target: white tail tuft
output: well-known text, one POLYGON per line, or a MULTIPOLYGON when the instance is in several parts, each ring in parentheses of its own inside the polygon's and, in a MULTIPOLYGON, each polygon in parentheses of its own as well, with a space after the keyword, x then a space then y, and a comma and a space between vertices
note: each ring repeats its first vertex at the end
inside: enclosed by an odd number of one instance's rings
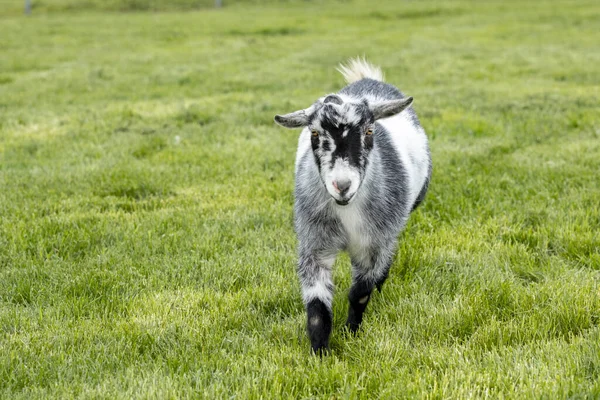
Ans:
POLYGON ((370 63, 363 58, 357 57, 358 58, 351 59, 345 64, 341 64, 337 69, 344 77, 347 83, 352 83, 360 80, 364 78, 368 78, 380 81, 384 81, 384 76, 381 68, 370 63))

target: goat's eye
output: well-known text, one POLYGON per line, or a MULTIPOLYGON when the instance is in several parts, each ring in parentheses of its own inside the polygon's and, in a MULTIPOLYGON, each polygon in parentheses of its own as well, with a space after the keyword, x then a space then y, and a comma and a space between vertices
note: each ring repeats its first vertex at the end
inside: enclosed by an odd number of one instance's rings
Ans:
POLYGON ((373 134, 373 130, 374 129, 370 128, 366 131, 366 135, 371 135, 373 134))
POLYGON ((318 131, 314 130, 312 130, 311 133, 313 137, 315 137, 319 136, 319 135, 318 131))

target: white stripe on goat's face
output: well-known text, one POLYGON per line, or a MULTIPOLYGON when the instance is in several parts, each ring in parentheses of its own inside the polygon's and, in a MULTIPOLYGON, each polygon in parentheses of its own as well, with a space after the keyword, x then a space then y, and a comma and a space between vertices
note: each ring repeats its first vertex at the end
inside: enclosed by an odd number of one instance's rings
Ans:
POLYGON ((367 132, 373 128, 374 118, 366 103, 345 103, 341 104, 326 102, 311 117, 309 128, 314 133, 311 137, 311 143, 313 151, 319 170, 321 178, 328 192, 339 205, 346 205, 354 198, 360 186, 366 170, 369 153, 373 146, 373 136, 367 132))

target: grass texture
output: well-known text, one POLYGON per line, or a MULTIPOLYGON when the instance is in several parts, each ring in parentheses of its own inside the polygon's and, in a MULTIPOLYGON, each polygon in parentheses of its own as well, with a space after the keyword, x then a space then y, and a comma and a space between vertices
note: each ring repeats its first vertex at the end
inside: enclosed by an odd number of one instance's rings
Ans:
POLYGON ((355 0, 342 2, 236 3, 219 10, 118 13, 95 9, 79 12, 38 12, 27 18, 8 9, 0 19, 0 397, 5 398, 369 398, 598 398, 600 394, 600 95, 600 4, 596 1, 380 1, 355 0), (339 90, 344 84, 335 67, 340 62, 359 54, 382 66, 388 80, 415 98, 415 108, 430 138, 434 169, 429 195, 400 237, 398 256, 382 293, 374 295, 358 337, 343 332, 351 274, 346 254, 336 260, 332 354, 322 359, 310 355, 299 286, 295 273, 295 237, 292 226, 293 174, 297 134, 274 126, 272 115, 305 107, 321 95, 339 90))

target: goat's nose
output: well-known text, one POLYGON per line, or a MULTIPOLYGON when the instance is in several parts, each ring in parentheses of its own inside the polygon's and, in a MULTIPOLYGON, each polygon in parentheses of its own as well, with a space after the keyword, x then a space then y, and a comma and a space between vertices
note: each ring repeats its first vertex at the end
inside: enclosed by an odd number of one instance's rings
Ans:
POLYGON ((344 196, 347 192, 351 185, 351 180, 339 180, 337 181, 333 181, 332 183, 335 189, 340 195, 344 196))

